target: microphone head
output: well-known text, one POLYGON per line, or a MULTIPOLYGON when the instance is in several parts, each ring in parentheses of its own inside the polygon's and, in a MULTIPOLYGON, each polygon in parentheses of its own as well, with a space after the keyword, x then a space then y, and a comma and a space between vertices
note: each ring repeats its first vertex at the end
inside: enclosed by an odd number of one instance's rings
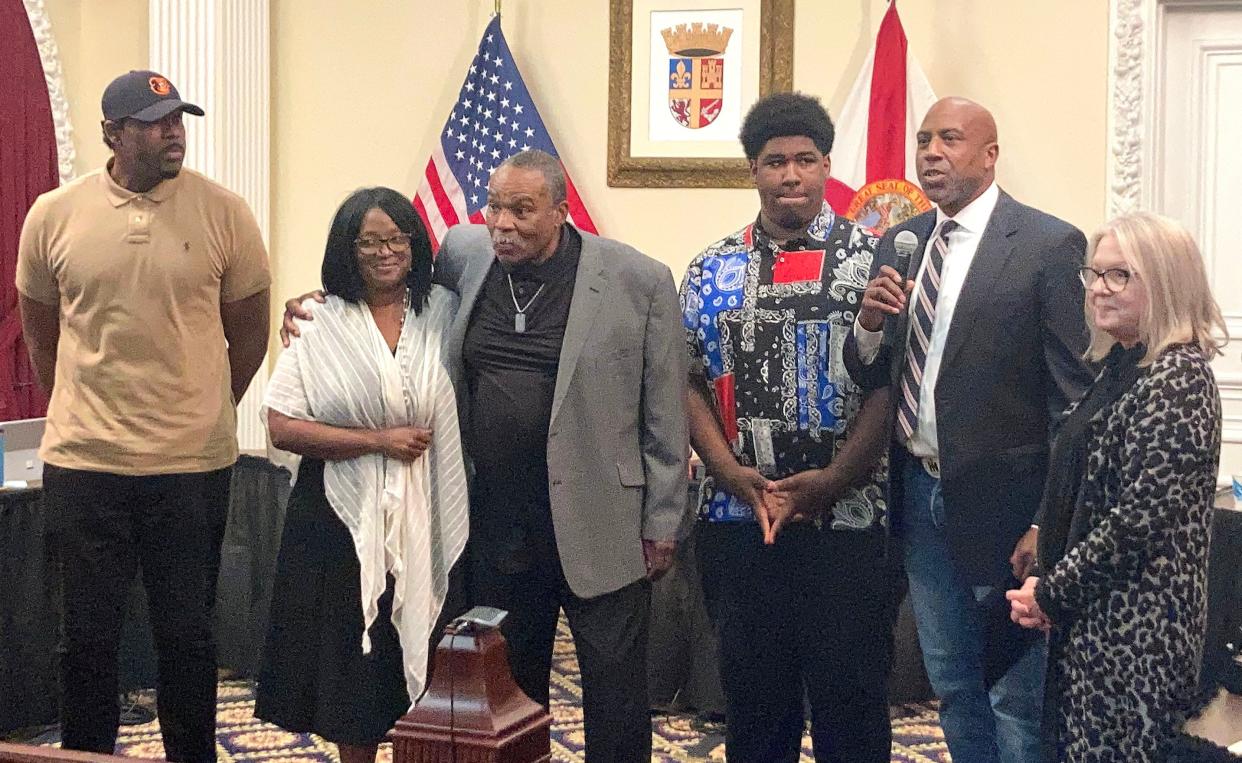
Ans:
POLYGON ((909 230, 899 231, 894 240, 894 247, 899 255, 912 256, 918 245, 918 239, 915 233, 909 230))
POLYGON ((918 238, 915 233, 908 230, 904 230, 897 233, 894 239, 894 246, 897 256, 895 268, 903 278, 907 278, 912 256, 918 247, 918 238))

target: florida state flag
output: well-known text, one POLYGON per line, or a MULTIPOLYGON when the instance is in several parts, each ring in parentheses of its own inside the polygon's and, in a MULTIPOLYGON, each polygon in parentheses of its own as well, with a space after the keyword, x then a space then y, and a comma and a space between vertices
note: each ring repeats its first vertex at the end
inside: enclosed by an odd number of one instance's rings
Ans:
POLYGON ((874 44, 838 117, 836 140, 832 154, 833 179, 824 195, 835 211, 881 233, 889 227, 929 209, 931 205, 919 188, 914 160, 917 128, 936 98, 927 79, 910 50, 894 0, 884 16, 874 44))

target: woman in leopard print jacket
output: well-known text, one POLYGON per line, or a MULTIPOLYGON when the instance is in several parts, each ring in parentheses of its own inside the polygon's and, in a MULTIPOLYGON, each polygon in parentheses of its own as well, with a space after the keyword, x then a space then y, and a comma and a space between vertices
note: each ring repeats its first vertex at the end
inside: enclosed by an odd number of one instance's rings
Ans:
POLYGON ((1116 219, 1093 236, 1082 278, 1087 289, 1086 310, 1092 337, 1088 358, 1105 362, 1096 382, 1068 412, 1053 446, 1044 503, 1039 516, 1039 569, 1019 591, 1009 592, 1015 621, 1051 632, 1045 705, 1045 760, 1079 763, 1164 761, 1173 739, 1190 711, 1203 651, 1206 616, 1206 573, 1211 509, 1219 461, 1221 405, 1210 363, 1225 326, 1209 287, 1199 251, 1188 232, 1172 220, 1143 212, 1116 219))

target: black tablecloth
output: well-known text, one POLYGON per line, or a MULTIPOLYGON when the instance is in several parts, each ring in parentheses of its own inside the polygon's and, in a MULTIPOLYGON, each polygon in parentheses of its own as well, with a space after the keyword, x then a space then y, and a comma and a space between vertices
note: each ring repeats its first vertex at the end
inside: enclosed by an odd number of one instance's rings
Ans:
POLYGON ((252 676, 257 672, 268 625, 268 612, 285 511, 291 488, 289 471, 272 465, 267 459, 243 456, 234 472, 229 518, 222 550, 221 572, 218 586, 216 616, 220 665, 244 677, 252 676))
MULTIPOLYGON (((695 710, 714 714, 723 712, 723 699, 719 684, 715 634, 705 612, 693 546, 694 534, 679 548, 674 569, 653 587, 649 684, 653 706, 695 710)), ((1242 510, 1234 510, 1232 496, 1223 492, 1217 499, 1214 513, 1208 584, 1209 611, 1202 681, 1206 687, 1222 683, 1232 688, 1242 681, 1241 671, 1233 659, 1229 645, 1242 646, 1242 510)), ((895 649, 889 689, 891 702, 914 702, 933 698, 923 665, 908 597, 899 608, 894 631, 895 649)))
MULTIPOLYGON (((54 559, 47 553, 39 490, 0 492, 0 732, 55 721, 58 694, 54 650, 59 596, 54 584, 54 559)), ((221 666, 244 678, 256 672, 266 631, 272 578, 289 489, 289 473, 260 458, 243 456, 235 469, 228 526, 223 547, 217 603, 217 637, 221 666)), ((692 537, 678 551, 676 566, 653 589, 649 673, 652 704, 716 713, 723 711, 716 657, 716 639, 703 604, 692 537)), ((1209 575, 1209 618, 1204 678, 1213 681, 1231 667, 1227 643, 1242 643, 1242 512, 1232 510, 1232 498, 1222 498, 1215 513, 1209 575)), ((155 685, 155 664, 141 583, 134 581, 120 653, 122 690, 155 685)), ((894 672, 891 688, 893 701, 913 701, 930 697, 907 604, 898 615, 894 672)))
MULTIPOLYGON (((55 559, 47 547, 45 518, 41 509, 41 491, 36 489, 0 492, 0 733, 55 721, 59 694, 55 650, 59 601, 54 572, 55 559)), ((228 524, 223 546, 216 612, 216 632, 220 667, 242 677, 256 672, 266 629, 272 577, 289 489, 289 472, 271 465, 266 459, 243 455, 234 471, 228 524)), ((145 598, 140 579, 136 579, 131 589, 119 653, 121 691, 155 685, 155 662, 145 598)))
POLYGON ((1218 498, 1213 518, 1208 577, 1208 622, 1202 680, 1203 685, 1223 684, 1236 693, 1242 684, 1242 669, 1233 661, 1231 645, 1236 649, 1242 648, 1242 511, 1234 509, 1233 496, 1221 494, 1218 498))
POLYGON ((58 692, 53 649, 57 626, 57 600, 53 562, 44 552, 45 520, 40 509, 40 490, 0 492, 0 733, 25 726, 40 724, 56 718, 58 692))

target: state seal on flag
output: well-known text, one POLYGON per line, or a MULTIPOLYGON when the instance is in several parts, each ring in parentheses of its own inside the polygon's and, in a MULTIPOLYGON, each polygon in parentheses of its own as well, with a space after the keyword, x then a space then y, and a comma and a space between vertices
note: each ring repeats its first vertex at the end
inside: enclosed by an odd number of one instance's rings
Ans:
POLYGON ((846 211, 846 217, 880 235, 890 228, 931 209, 933 205, 916 185, 900 179, 888 179, 868 183, 855 194, 846 211))
POLYGON ((712 123, 719 115, 723 101, 724 55, 733 32, 732 28, 695 22, 662 29, 661 33, 669 53, 668 100, 670 112, 676 122, 690 129, 698 129, 712 123))

